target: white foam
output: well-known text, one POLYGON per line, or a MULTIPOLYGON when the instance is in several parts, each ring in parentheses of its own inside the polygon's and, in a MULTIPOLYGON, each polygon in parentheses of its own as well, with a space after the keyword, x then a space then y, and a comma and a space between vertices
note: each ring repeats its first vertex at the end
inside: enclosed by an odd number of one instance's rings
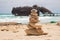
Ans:
MULTIPOLYGON (((11 22, 24 23, 25 24, 29 22, 29 17, 27 16, 25 17, 21 16, 23 17, 17 16, 10 16, 12 15, 8 16, 10 15, 6 15, 4 16, 0 16, 0 22, 11 22), (2 19, 2 17, 3 17, 3 18, 2 19)), ((47 17, 39 17, 40 22, 42 23, 46 23, 52 21, 60 21, 60 17, 49 17, 45 16, 47 17)))

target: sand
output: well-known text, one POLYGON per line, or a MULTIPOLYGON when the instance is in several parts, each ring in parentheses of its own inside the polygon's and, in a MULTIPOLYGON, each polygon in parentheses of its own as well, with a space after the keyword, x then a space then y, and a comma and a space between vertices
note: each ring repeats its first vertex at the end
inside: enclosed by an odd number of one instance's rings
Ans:
POLYGON ((60 26, 57 25, 53 23, 48 23, 46 24, 42 24, 43 27, 41 28, 45 31, 43 32, 47 32, 49 34, 47 35, 41 35, 37 36, 31 35, 32 36, 27 36, 24 30, 25 30, 27 29, 27 25, 22 24, 16 25, 8 25, 0 26, 0 40, 60 40, 60 26), (4 30, 6 31, 1 31, 1 29, 8 29, 8 31, 4 30))

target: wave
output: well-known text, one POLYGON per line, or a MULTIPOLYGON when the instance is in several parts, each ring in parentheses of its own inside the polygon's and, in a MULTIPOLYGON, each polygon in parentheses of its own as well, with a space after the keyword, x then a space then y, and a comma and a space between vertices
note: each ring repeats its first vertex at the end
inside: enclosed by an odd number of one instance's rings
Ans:
MULTIPOLYGON (((8 15, 0 15, 0 22, 14 22, 26 24, 29 22, 29 17, 27 16, 20 16, 8 15)), ((46 16, 47 17, 39 17, 40 23, 46 23, 52 21, 60 21, 60 18, 59 20, 60 17, 50 17, 46 16)))

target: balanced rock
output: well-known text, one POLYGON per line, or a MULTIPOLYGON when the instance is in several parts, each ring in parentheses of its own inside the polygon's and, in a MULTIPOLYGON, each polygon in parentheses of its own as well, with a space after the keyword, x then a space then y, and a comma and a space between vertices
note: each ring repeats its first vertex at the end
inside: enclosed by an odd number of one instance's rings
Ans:
POLYGON ((44 35, 42 34, 46 35, 48 33, 44 33, 41 27, 43 26, 41 25, 37 25, 35 24, 39 22, 39 18, 37 12, 37 10, 36 9, 32 9, 31 12, 29 20, 28 28, 30 28, 25 30, 28 36, 29 35, 44 35))

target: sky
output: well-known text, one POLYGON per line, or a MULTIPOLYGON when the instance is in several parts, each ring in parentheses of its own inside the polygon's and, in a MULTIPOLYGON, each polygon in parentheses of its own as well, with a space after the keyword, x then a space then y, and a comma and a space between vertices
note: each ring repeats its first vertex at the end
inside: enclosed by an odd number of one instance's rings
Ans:
POLYGON ((14 7, 25 6, 31 6, 36 4, 42 7, 44 7, 50 10, 54 13, 60 13, 60 0, 0 0, 0 13, 11 13, 12 8, 14 7))

